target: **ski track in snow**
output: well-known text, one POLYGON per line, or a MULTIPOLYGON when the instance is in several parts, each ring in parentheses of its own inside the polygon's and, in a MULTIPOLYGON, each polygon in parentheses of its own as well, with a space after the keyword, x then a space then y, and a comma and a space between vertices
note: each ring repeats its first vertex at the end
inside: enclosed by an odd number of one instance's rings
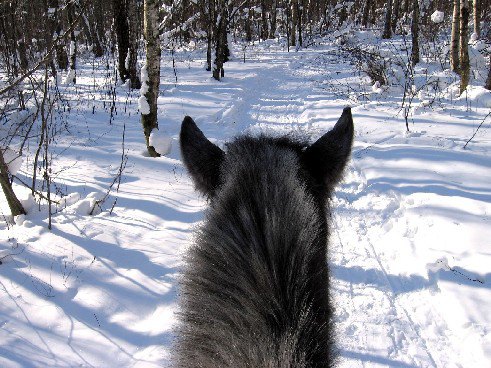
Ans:
MULTIPOLYGON (((54 218, 54 231, 48 233, 43 215, 30 215, 6 235, 1 249, 13 249, 15 254, 4 260, 5 273, 0 275, 0 328, 0 365, 5 367, 78 366, 160 366, 168 364, 177 294, 176 287, 182 253, 192 238, 192 230, 202 219, 206 204, 195 192, 181 164, 177 140, 180 122, 185 114, 193 117, 205 134, 220 145, 239 133, 285 134, 293 132, 316 139, 334 125, 348 100, 322 88, 326 75, 350 77, 351 69, 328 56, 322 48, 289 54, 272 44, 243 63, 239 60, 225 64, 226 77, 220 82, 212 81, 196 62, 177 70, 179 82, 174 85, 172 67, 164 59, 162 91, 159 98, 160 128, 174 137, 172 154, 158 160, 144 157, 137 113, 127 123, 126 141, 130 156, 112 216, 105 212, 94 217, 80 216, 80 207, 88 191, 104 192, 118 163, 122 116, 114 122, 120 124, 107 134, 98 126, 104 118, 87 114, 87 126, 100 132, 101 145, 72 149, 73 160, 78 161, 77 175, 66 175, 69 189, 82 193, 54 218)), ((491 201, 489 159, 479 151, 457 151, 464 159, 452 159, 462 131, 446 135, 423 124, 414 126, 414 135, 404 136, 403 123, 390 108, 382 109, 378 103, 353 106, 356 134, 352 160, 334 198, 330 252, 341 367, 487 367, 491 356, 491 331, 482 301, 491 302, 488 272, 457 244, 464 235, 458 226, 480 231, 479 238, 490 239, 489 220, 491 201), (446 268, 431 268, 427 264, 445 259, 453 269, 488 283, 481 287, 446 268), (472 164, 482 169, 480 178, 472 178, 472 164), (432 162, 450 161, 447 172, 432 162), (467 308, 477 308, 472 318, 462 313, 467 308), (442 223, 439 211, 447 211, 447 222, 442 223), (469 301, 459 308, 461 298, 469 301), (414 170, 407 178, 405 170, 414 170)), ((465 126, 466 118, 455 115, 452 119, 465 126)), ((483 251, 479 256, 485 264, 491 255, 483 251)), ((491 144, 484 137, 482 141, 488 153, 491 144)))

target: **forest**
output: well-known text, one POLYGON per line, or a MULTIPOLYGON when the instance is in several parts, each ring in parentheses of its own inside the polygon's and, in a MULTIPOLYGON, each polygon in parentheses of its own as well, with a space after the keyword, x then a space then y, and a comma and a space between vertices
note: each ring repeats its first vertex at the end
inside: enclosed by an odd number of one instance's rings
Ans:
POLYGON ((222 148, 237 135, 291 136, 313 142, 334 126, 346 105, 351 107, 355 130, 351 159, 331 201, 329 256, 340 367, 488 367, 491 363, 491 317, 487 311, 491 298, 491 134, 491 0, 0 0, 0 274, 0 367, 145 367, 170 366, 183 256, 207 214, 208 199, 198 194, 183 164, 178 138, 184 116, 191 116, 210 141, 222 148))

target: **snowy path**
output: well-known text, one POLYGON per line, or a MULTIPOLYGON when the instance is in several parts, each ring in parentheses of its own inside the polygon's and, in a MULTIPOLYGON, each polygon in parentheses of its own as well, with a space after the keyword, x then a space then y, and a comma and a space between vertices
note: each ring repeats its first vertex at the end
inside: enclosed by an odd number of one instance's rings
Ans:
MULTIPOLYGON (((164 58, 162 92, 159 98, 160 127, 175 138, 171 155, 157 160, 142 156, 142 136, 135 103, 130 103, 129 114, 120 114, 110 127, 105 114, 80 111, 91 137, 80 133, 81 144, 71 146, 62 165, 68 168, 62 177, 70 194, 66 208, 54 216, 54 231, 47 232, 45 214, 30 214, 14 228, 1 228, 1 254, 15 254, 3 259, 0 271, 0 367, 132 366, 137 367, 163 366, 168 362, 176 302, 176 280, 182 252, 192 238, 193 227, 201 221, 206 203, 197 196, 181 163, 177 140, 180 122, 185 114, 193 117, 208 137, 219 144, 242 132, 281 134, 296 131, 316 138, 333 126, 348 101, 346 97, 325 88, 326 81, 360 85, 360 78, 344 63, 320 48, 289 54, 274 45, 262 45, 244 62, 237 60, 226 64, 226 78, 221 82, 211 81, 200 60, 178 61, 176 84, 170 60, 164 58), (91 217, 85 215, 90 191, 103 195, 120 164, 122 121, 126 121, 126 146, 129 158, 114 210, 91 217)), ((341 357, 339 367, 489 367, 491 360, 491 316, 488 311, 491 300, 490 245, 491 233, 491 140, 488 133, 478 136, 474 148, 464 151, 459 147, 487 111, 476 108, 470 112, 449 105, 416 117, 412 135, 406 135, 390 96, 374 96, 366 103, 352 106, 356 132, 352 161, 334 199, 330 250, 341 357)))

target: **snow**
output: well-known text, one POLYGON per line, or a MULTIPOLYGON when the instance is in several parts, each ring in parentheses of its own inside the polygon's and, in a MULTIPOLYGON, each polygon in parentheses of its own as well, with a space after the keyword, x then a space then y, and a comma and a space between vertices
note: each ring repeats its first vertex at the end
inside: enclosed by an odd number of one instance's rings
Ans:
MULTIPOLYGON (((483 81, 473 77, 467 93, 457 98, 451 91, 459 85, 453 74, 431 64, 420 63, 415 70, 413 113, 409 118, 410 134, 406 133, 401 105, 403 89, 395 83, 384 86, 384 93, 373 93, 370 84, 348 63, 339 57, 338 46, 326 40, 318 46, 289 53, 275 40, 247 47, 246 63, 236 59, 225 64, 226 78, 217 83, 201 67, 206 57, 203 50, 175 55, 178 79, 175 83, 171 58, 163 55, 158 108, 160 133, 152 132, 151 143, 178 140, 180 123, 185 115, 192 116, 208 138, 220 146, 239 133, 308 135, 314 141, 335 124, 344 106, 351 105, 356 130, 352 158, 333 198, 329 252, 341 368, 381 367, 488 367, 491 360, 491 283, 489 241, 491 237, 491 139, 488 121, 464 150, 463 146, 489 112, 489 93, 479 87, 483 81)), ((35 203, 30 191, 14 182, 14 189, 28 207, 28 214, 0 224, 0 367, 90 366, 147 367, 168 366, 172 359, 170 351, 177 307, 177 283, 184 253, 205 213, 206 201, 197 194, 182 164, 178 148, 159 158, 146 157, 144 137, 135 106, 145 110, 140 100, 147 88, 142 67, 142 91, 136 93, 117 87, 116 114, 110 125, 103 102, 92 99, 93 78, 102 78, 105 70, 92 77, 82 66, 76 80, 83 103, 74 103, 67 123, 75 136, 71 141, 65 136, 52 143, 56 159, 56 182, 68 192, 53 205, 53 231, 47 229, 47 205, 35 203), (96 202, 102 200, 117 175, 124 154, 128 159, 118 191, 114 185, 108 198, 92 216, 88 215, 96 202)), ((28 161, 23 163, 17 174, 29 181, 28 161)), ((8 214, 4 198, 1 211, 8 214)))
POLYGON ((63 84, 68 85, 73 83, 73 80, 75 76, 76 71, 73 69, 69 69, 65 76, 63 80, 63 84))
POLYGON ((383 92, 383 88, 382 90, 381 85, 379 81, 375 81, 375 82, 372 86, 372 91, 375 93, 379 94, 383 92))
POLYGON ((141 114, 145 115, 150 113, 150 107, 146 98, 144 97, 146 96, 140 96, 138 99, 138 107, 141 113, 141 114))
POLYGON ((157 129, 153 129, 151 133, 149 138, 149 142, 150 146, 153 146, 156 151, 157 152, 162 155, 166 155, 170 153, 172 145, 172 137, 164 133, 157 129))
POLYGON ((438 10, 435 10, 431 15, 431 19, 433 23, 442 23, 444 20, 444 13, 438 10))
POLYGON ((2 149, 4 160, 8 167, 10 175, 14 175, 18 172, 22 165, 23 161, 23 157, 17 152, 7 147, 6 149, 2 149))
POLYGON ((484 88, 480 86, 471 86, 467 88, 465 97, 475 106, 483 107, 487 108, 491 108, 491 91, 484 88))
POLYGON ((146 62, 142 67, 141 70, 140 74, 141 80, 140 97, 138 99, 138 110, 139 108, 141 114, 145 115, 150 113, 150 107, 148 103, 148 101, 144 95, 148 92, 149 88, 149 81, 146 62))
POLYGON ((69 52, 70 57, 73 57, 74 53, 75 55, 76 45, 74 41, 70 41, 69 52))

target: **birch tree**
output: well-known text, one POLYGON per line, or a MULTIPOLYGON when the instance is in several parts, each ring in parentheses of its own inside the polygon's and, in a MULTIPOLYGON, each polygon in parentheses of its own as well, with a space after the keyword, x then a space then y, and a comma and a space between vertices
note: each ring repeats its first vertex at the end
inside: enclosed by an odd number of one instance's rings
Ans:
POLYGON ((141 120, 148 152, 151 157, 156 157, 160 156, 155 150, 155 148, 149 144, 149 140, 152 130, 158 128, 157 115, 157 101, 159 93, 160 75, 160 65, 161 51, 159 39, 159 0, 144 0, 144 33, 146 56, 146 64, 142 71, 142 82, 140 102, 141 114, 141 120))
POLYGON ((473 16, 474 32, 478 39, 480 36, 480 1, 482 0, 473 0, 473 16))

